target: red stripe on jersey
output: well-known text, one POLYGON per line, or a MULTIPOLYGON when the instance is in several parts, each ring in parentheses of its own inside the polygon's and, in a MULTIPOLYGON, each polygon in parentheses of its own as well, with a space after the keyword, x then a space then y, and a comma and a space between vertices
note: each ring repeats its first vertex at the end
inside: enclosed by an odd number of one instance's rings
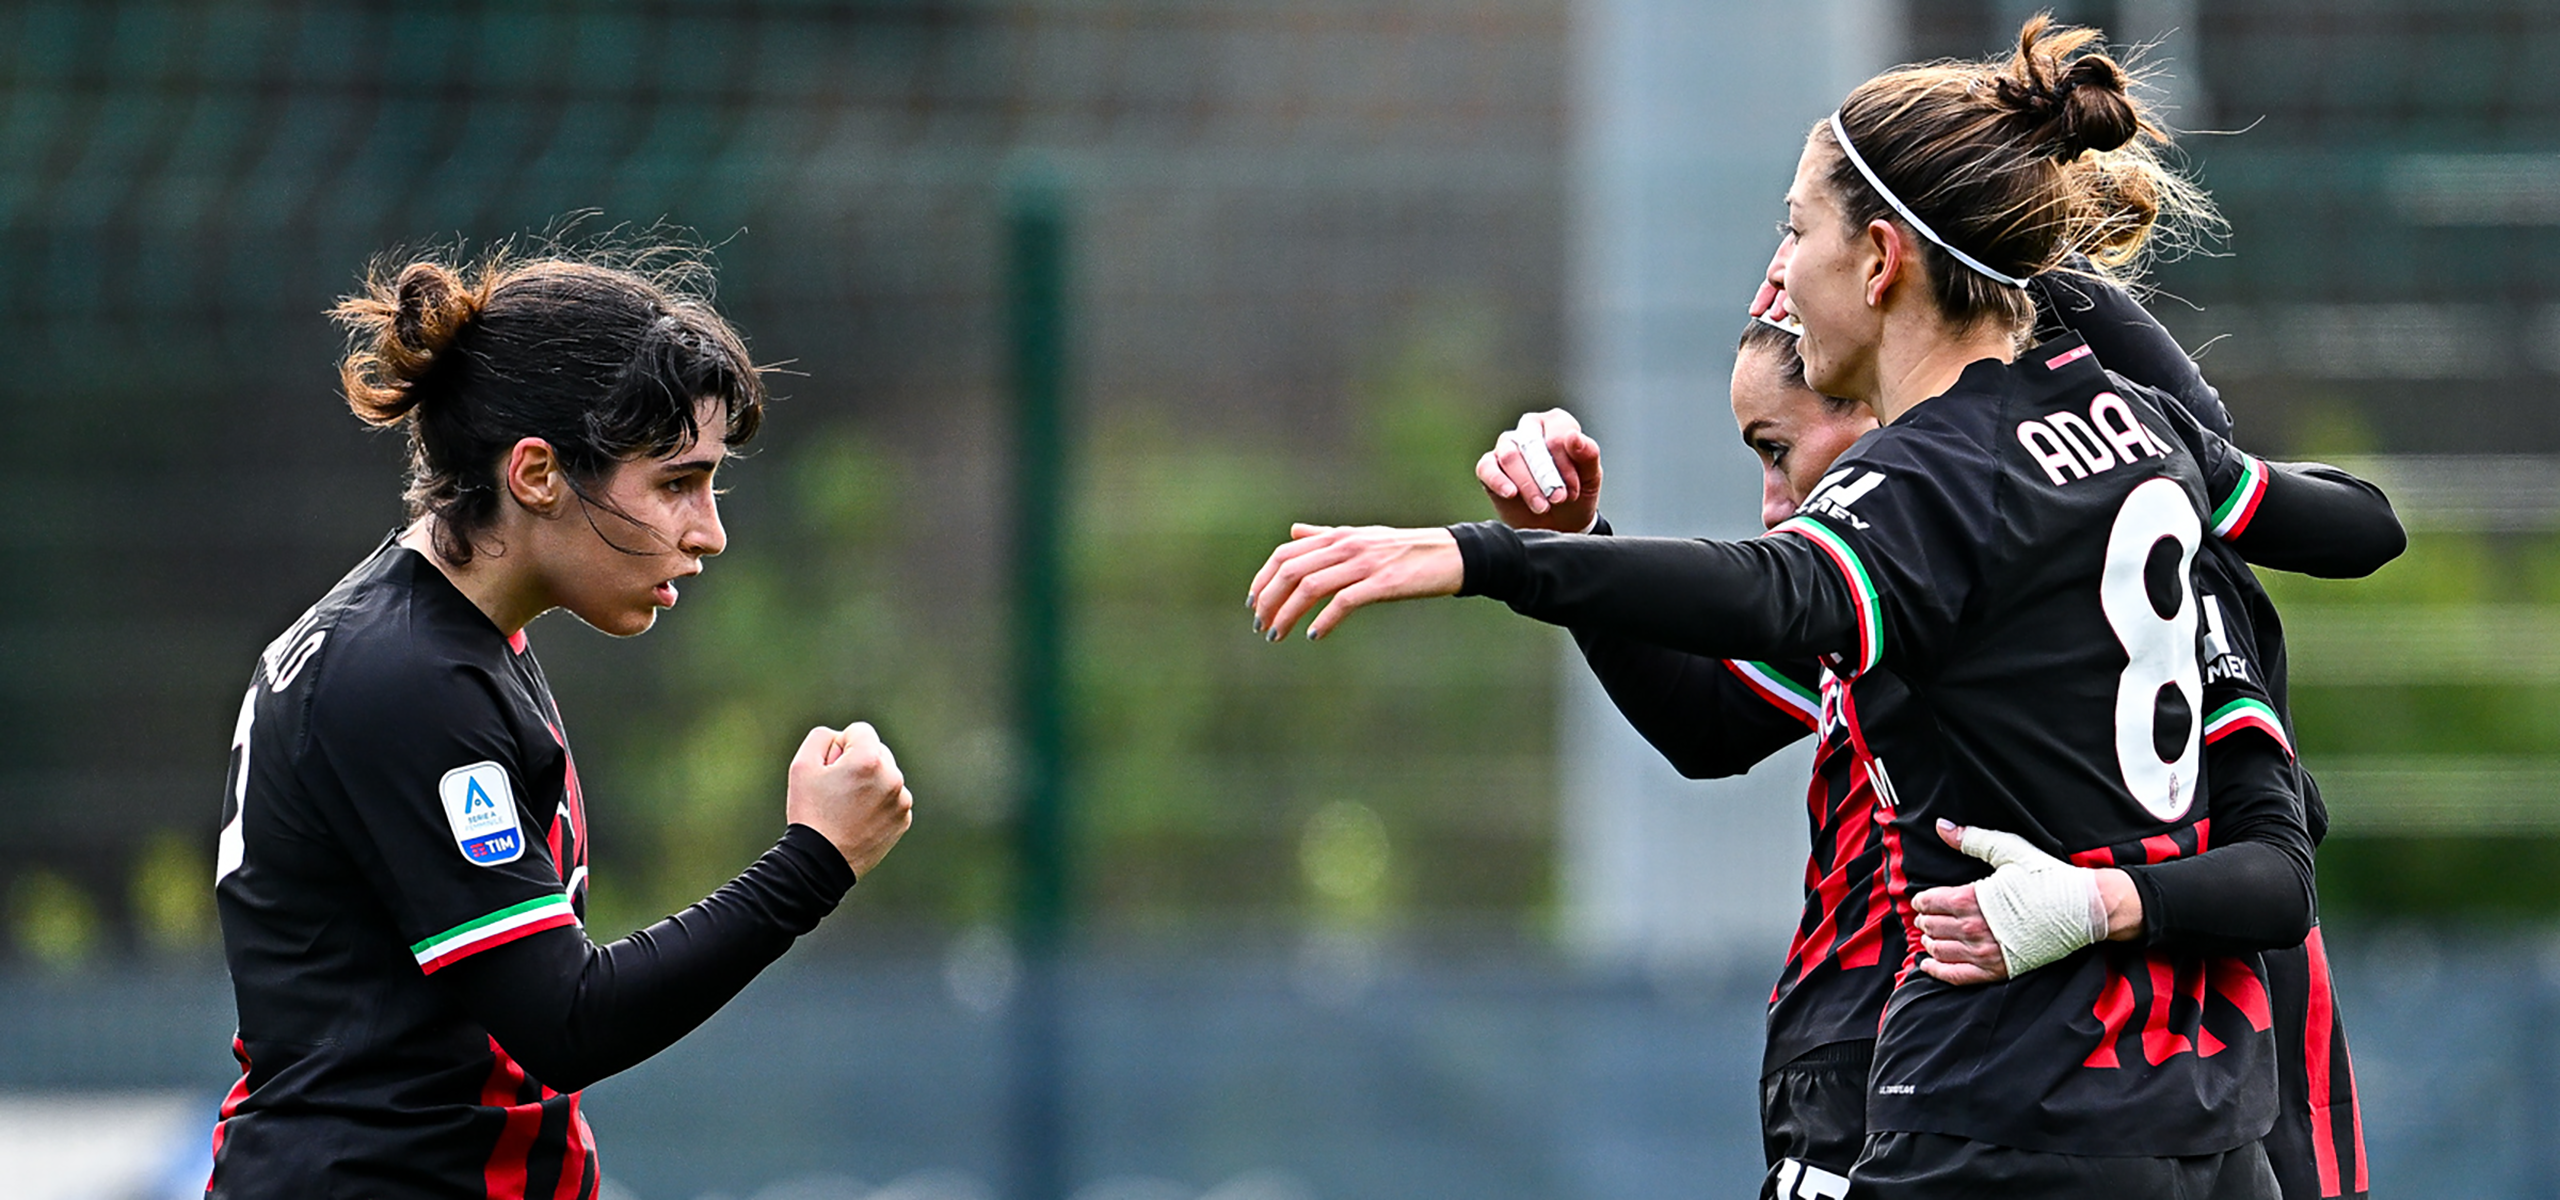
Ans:
MULTIPOLYGON (((218 1109, 217 1122, 211 1133, 211 1153, 217 1163, 226 1138, 228 1120, 235 1116, 248 1095, 250 1063, 242 1040, 235 1035, 232 1045, 232 1051, 241 1068, 240 1078, 232 1085, 218 1109)), ((206 1187, 210 1190, 212 1182, 209 1177, 206 1187)))
POLYGON ((1894 812, 1887 804, 1882 790, 1874 785, 1876 761, 1864 738, 1862 725, 1855 707, 1853 683, 1843 679, 1838 688, 1841 721, 1854 750, 1861 781, 1875 796, 1874 809, 1884 851, 1883 890, 1901 924, 1905 939, 1905 957, 1896 977, 1897 986, 1917 969, 1922 946, 1915 915, 1910 906, 1910 890, 1905 864, 1905 853, 1894 812))
POLYGON ((565 882, 573 866, 586 866, 587 829, 584 812, 582 787, 574 758, 558 719, 555 701, 553 719, 543 722, 562 750, 564 757, 564 788, 567 798, 575 847, 575 864, 561 861, 558 835, 555 830, 553 841, 554 863, 565 882))
MULTIPOLYGON (((1841 810, 1842 820, 1835 863, 1847 863, 1864 856, 1874 826, 1882 813, 1869 777, 1861 765, 1853 761, 1849 794, 1841 810)), ((1885 875, 1879 871, 1869 885, 1862 920, 1835 952, 1843 968, 1861 968, 1875 965, 1881 960, 1882 926, 1888 907, 1885 875)))
POLYGON ((2181 856, 2182 851, 2171 835, 2163 834, 2144 838, 2141 843, 2145 855, 2144 862, 2153 864, 2166 862, 2181 856))
POLYGON ((2205 817, 2196 821, 2192 827, 2195 839, 2195 853, 2202 854, 2208 851, 2210 845, 2209 832, 2211 817, 2205 817))
MULTIPOLYGON (((2155 955, 2146 958, 2150 988, 2150 1001, 2145 1016, 2142 1041, 2145 1058, 2152 1066, 2158 1066, 2177 1054, 2192 1051, 2193 1045, 2189 1038, 2168 1028, 2174 1000, 2182 990, 2179 965, 2155 955)), ((2195 981, 2200 993, 2203 978, 2199 972, 2195 981)))
POLYGON ((507 643, 513 652, 520 655, 526 653, 529 648, 529 639, 524 629, 520 628, 507 636, 507 643))
POLYGON ((1750 690, 1766 702, 1813 729, 1820 729, 1818 718, 1803 712, 1803 700, 1781 695, 1758 680, 1732 660, 1720 660, 1725 667, 1750 690))
MULTIPOLYGON (((2315 926, 2306 942, 2310 971, 2304 1047, 2315 1165, 2323 1196, 2343 1195, 2337 1140, 2333 1056, 2335 1021, 2333 984, 2321 931, 2315 926)), ((2346 1069, 2349 1097, 2345 1115, 2351 1128, 2354 1150, 2354 1192, 2367 1191, 2365 1155, 2360 1116, 2351 1066, 2346 1069)))
POLYGON ((550 1200, 579 1200, 586 1191, 592 1143, 583 1136, 585 1128, 580 1111, 581 1093, 570 1093, 567 1098, 563 1119, 561 1155, 557 1179, 550 1200))
POLYGON ((572 1093, 569 1109, 570 1127, 568 1134, 570 1149, 579 1166, 578 1184, 574 1192, 569 1186, 570 1176, 564 1172, 561 1188, 556 1191, 554 1200, 594 1200, 600 1187, 601 1173, 596 1164, 596 1148, 591 1128, 585 1119, 581 1107, 582 1093, 572 1093))
POLYGON ((2255 477, 2250 482, 2251 490, 2240 510, 2231 520, 2228 532, 2221 535, 2225 540, 2235 539, 2244 534, 2252 521, 2268 490, 2268 479, 2266 470, 2261 466, 2255 477))
POLYGON ((2129 980, 2122 971, 2111 968, 2106 986, 2093 1007, 2093 1014, 2100 1022, 2102 1029, 2097 1045, 2084 1061, 2083 1066, 2113 1068, 2121 1066, 2117 1046, 2135 1007, 2134 998, 2129 980))
POLYGON ((421 965, 422 974, 431 975, 446 967, 480 953, 547 930, 577 924, 579 919, 572 913, 558 913, 459 948, 450 953, 426 960, 421 965))
POLYGON ((2280 726, 2262 716, 2252 713, 2245 713, 2225 722, 2207 733, 2204 740, 2208 745, 2217 743, 2240 731, 2255 729, 2276 741, 2290 756, 2293 748, 2280 726))
POLYGON ((481 1104, 503 1110, 503 1127, 484 1169, 484 1195, 490 1200, 525 1200, 528 1160, 544 1116, 539 1102, 519 1103, 526 1074, 493 1038, 488 1039, 493 1060, 491 1073, 484 1085, 481 1104))
POLYGON ((2199 1023, 2197 1035, 2200 1057, 2210 1058, 2228 1047, 2207 1027, 2199 1023))
POLYGON ((2225 956, 2213 959, 2210 967, 2213 990, 2241 1012, 2253 1030, 2262 1032, 2272 1028, 2272 1015, 2270 999, 2259 974, 2242 959, 2225 956))
MULTIPOLYGON (((1850 886, 1845 869, 1864 845, 1867 836, 1864 823, 1853 819, 1828 822, 1834 829, 1832 852, 1827 869, 1814 884, 1815 895, 1822 915, 1810 935, 1800 935, 1791 956, 1799 959, 1806 971, 1833 955, 1839 939, 1839 920, 1850 886)), ((1851 780, 1840 807, 1829 814, 1836 818, 1857 794, 1864 774, 1853 758, 1851 780)), ((1818 776, 1813 786, 1824 801, 1831 799, 1827 783, 1818 776)))

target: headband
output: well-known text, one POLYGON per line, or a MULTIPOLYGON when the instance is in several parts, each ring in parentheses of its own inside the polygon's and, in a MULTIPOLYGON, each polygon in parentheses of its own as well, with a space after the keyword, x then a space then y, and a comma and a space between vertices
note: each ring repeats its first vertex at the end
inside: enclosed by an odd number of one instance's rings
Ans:
POLYGON ((2026 288, 2030 281, 1994 270, 1941 237, 1893 192, 1860 155, 1849 138, 1838 111, 1834 111, 1828 121, 1845 156, 1864 178, 1915 231, 1928 240, 1945 250, 1962 264, 1990 279, 2013 287, 2026 288))

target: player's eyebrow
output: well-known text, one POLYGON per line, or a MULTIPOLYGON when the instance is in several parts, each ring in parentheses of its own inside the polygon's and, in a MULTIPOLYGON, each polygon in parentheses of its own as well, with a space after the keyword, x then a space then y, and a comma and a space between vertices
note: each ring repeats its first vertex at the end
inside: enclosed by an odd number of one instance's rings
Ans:
POLYGON ((1774 425, 1775 422, 1767 418, 1756 418, 1744 425, 1741 431, 1741 438, 1747 447, 1756 448, 1756 437, 1763 427, 1774 425))
POLYGON ((714 471, 727 457, 724 446, 721 451, 704 457, 688 458, 660 464, 659 471, 662 475, 671 476, 694 472, 708 473, 714 471))

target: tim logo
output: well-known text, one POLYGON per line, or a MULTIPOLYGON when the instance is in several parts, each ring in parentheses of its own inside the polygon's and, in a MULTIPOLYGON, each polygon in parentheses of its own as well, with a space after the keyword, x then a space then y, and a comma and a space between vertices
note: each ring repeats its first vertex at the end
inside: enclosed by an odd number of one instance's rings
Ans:
POLYGON ((520 831, 511 785, 506 769, 495 761, 486 761, 448 771, 439 783, 439 797, 456 845, 468 862, 485 867, 516 861, 524 853, 525 841, 520 831))
POLYGON ((476 864, 490 864, 510 861, 517 857, 521 850, 520 837, 516 831, 511 831, 466 843, 462 846, 465 856, 476 864))

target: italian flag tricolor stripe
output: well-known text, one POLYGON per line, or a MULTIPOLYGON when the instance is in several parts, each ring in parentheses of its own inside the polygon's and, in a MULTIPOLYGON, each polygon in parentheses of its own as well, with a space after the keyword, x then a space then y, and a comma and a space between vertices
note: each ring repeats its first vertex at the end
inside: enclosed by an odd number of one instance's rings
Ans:
POLYGON ((1725 660, 1725 665, 1764 699, 1814 728, 1820 728, 1821 708, 1819 695, 1762 662, 1743 660, 1725 660))
POLYGON ((2253 728, 2263 730, 2291 757, 2294 751, 2276 713, 2264 702, 2250 698, 2241 698, 2218 709, 2208 718, 2204 732, 2204 740, 2211 744, 2239 730, 2253 728))
POLYGON ((2263 462, 2255 456, 2243 453, 2243 475, 2232 492, 2213 513, 2213 536, 2223 539, 2235 538, 2244 532, 2263 498, 2268 484, 2268 472, 2263 462))
POLYGON ((1881 660, 1882 636, 1880 605, 1870 574, 1853 548, 1833 531, 1810 517, 1799 516, 1773 527, 1771 533, 1795 533, 1811 541, 1833 560, 1847 580, 1856 615, 1860 638, 1856 666, 1845 675, 1854 676, 1872 668, 1881 660))
POLYGON ((504 908, 415 943, 410 949, 424 972, 430 974, 470 955, 548 929, 579 923, 568 896, 560 894, 538 898, 504 908))

